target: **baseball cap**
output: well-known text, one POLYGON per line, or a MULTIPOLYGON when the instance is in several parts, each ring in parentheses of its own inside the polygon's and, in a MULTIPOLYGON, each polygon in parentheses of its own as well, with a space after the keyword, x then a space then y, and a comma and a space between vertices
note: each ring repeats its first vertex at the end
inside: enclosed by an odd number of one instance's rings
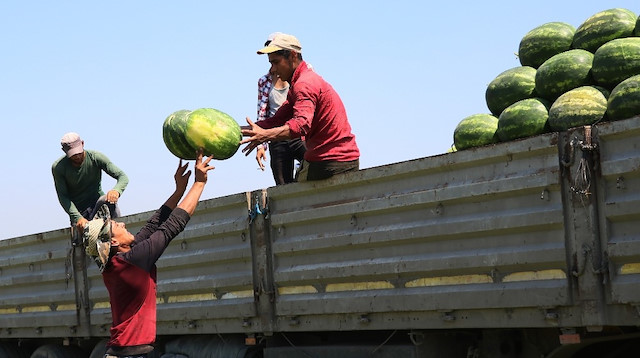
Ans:
POLYGON ((61 142, 62 150, 66 153, 67 157, 71 157, 76 154, 82 153, 84 149, 82 140, 78 134, 74 132, 69 132, 62 137, 61 142))
POLYGON ((280 33, 276 33, 274 37, 269 44, 265 47, 257 51, 257 54, 267 54, 275 52, 281 50, 291 50, 296 52, 301 53, 302 48, 300 43, 297 38, 291 35, 280 33))
POLYGON ((269 35, 266 42, 265 42, 264 46, 268 46, 271 41, 273 41, 276 36, 279 35, 284 34, 280 32, 274 32, 269 35))

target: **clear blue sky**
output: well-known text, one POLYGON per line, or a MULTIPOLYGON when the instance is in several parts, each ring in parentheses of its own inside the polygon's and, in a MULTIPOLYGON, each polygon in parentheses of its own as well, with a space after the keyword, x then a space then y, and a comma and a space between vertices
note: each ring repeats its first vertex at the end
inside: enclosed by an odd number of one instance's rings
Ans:
MULTIPOLYGON (((230 1, 6 1, 0 2, 0 42, 2 46, 0 85, 4 170, 1 176, 0 239, 20 236, 68 227, 68 217, 57 201, 50 169, 52 162, 62 155, 59 142, 65 132, 76 131, 84 138, 86 148, 102 151, 128 174, 131 182, 119 201, 123 215, 156 209, 175 188, 172 176, 179 161, 165 147, 162 138, 162 122, 173 110, 212 107, 226 112, 243 125, 246 116, 256 119, 257 79, 268 70, 267 58, 255 54, 272 31, 294 34, 302 42, 304 59, 340 93, 362 153, 361 169, 443 153, 450 147, 454 128, 461 119, 472 114, 488 112, 484 97, 487 84, 503 71, 520 65, 515 54, 521 38, 530 30, 546 22, 563 21, 577 27, 595 12, 619 6, 640 13, 638 1, 560 1, 556 0, 476 2, 444 1, 310 1, 288 2, 230 1)), ((253 155, 246 157, 240 151, 231 159, 216 162, 202 199, 208 199, 273 186, 272 173, 259 171, 253 155)), ((114 183, 108 176, 102 182, 106 192, 114 183)))

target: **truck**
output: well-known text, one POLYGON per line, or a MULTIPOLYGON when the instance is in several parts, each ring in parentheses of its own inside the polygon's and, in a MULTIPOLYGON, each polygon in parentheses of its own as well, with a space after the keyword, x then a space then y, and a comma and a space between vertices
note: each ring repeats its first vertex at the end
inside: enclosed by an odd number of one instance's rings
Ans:
MULTIPOLYGON (((490 358, 637 357, 640 342, 640 116, 359 170, 321 181, 296 183, 203 200, 185 230, 175 238, 157 264, 157 342, 153 357, 432 357, 490 358)), ((111 323, 109 298, 97 267, 68 227, 0 241, 0 357, 103 357, 111 323)), ((133 233, 143 225, 152 212, 142 212, 121 218, 133 233)))

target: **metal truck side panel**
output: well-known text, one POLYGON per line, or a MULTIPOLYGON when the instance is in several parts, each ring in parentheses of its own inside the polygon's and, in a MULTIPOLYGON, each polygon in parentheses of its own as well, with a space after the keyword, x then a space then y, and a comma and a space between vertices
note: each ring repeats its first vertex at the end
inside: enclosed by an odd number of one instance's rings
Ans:
POLYGON ((517 317, 518 308, 528 311, 526 325, 545 326, 556 324, 545 319, 545 308, 570 305, 567 270, 556 134, 551 134, 518 141, 373 168, 319 182, 304 183, 290 188, 275 187, 269 189, 269 212, 272 229, 274 280, 277 287, 276 313, 282 330, 340 330, 346 327, 388 328, 390 321, 402 321, 405 328, 424 328, 425 321, 410 317, 432 313, 439 317, 443 312, 465 310, 467 318, 454 324, 460 327, 484 327, 504 323, 504 319, 484 316, 479 310, 500 310, 498 315, 517 317), (537 320, 531 320, 531 309, 537 312, 537 320))
POLYGON ((600 165, 601 179, 598 185, 601 235, 607 239, 603 244, 604 260, 601 266, 595 265, 595 269, 599 269, 606 273, 606 285, 609 291, 607 297, 610 302, 628 304, 636 307, 640 306, 640 140, 640 117, 636 117, 631 120, 612 122, 598 129, 600 156, 600 165))

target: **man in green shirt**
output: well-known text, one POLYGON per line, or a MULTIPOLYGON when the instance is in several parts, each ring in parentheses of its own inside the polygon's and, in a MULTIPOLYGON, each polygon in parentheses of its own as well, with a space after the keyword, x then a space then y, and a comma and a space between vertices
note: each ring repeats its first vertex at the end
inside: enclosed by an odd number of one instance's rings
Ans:
POLYGON ((65 133, 61 141, 62 149, 66 155, 53 162, 52 171, 55 187, 59 201, 64 210, 69 214, 71 225, 75 225, 79 232, 82 232, 87 221, 93 218, 98 208, 105 204, 109 206, 112 218, 120 215, 117 201, 129 182, 128 178, 124 172, 110 161, 108 157, 97 151, 84 149, 84 142, 76 132, 65 133), (102 189, 101 182, 103 171, 117 181, 114 187, 105 195, 102 189))

